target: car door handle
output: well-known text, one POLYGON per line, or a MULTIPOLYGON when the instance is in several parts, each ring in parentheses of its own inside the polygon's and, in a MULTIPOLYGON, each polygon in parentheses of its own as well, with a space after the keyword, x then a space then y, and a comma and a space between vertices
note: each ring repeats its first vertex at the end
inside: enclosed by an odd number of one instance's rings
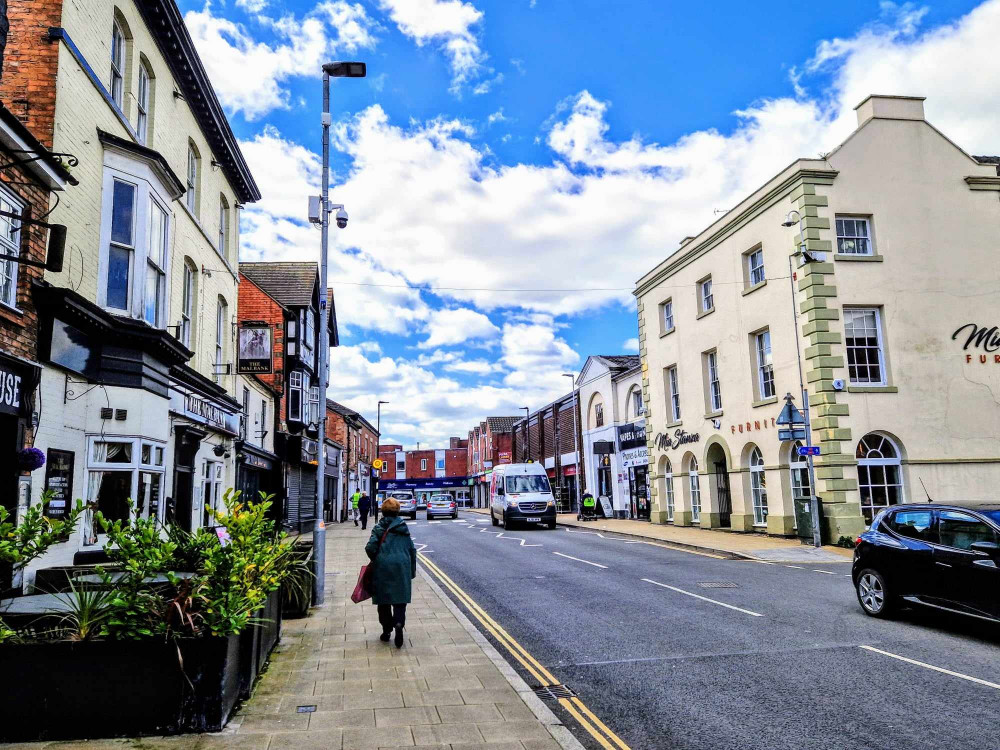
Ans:
POLYGON ((938 561, 936 561, 935 564, 944 567, 949 568, 954 567, 950 564, 938 561))

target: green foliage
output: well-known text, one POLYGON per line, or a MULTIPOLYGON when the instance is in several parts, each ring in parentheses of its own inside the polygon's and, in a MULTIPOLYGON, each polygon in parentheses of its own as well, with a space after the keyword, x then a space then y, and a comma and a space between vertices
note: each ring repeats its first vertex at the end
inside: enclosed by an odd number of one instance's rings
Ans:
POLYGON ((311 542, 297 540, 289 544, 285 544, 283 552, 285 558, 283 562, 284 576, 281 587, 283 608, 290 610, 302 611, 308 608, 312 601, 312 594, 314 575, 312 569, 312 553, 313 547, 311 542))
POLYGON ((13 641, 17 639, 17 633, 6 626, 2 620, 0 620, 0 644, 13 641))
POLYGON ((54 544, 65 539, 73 531, 84 506, 80 500, 65 520, 53 520, 43 514, 44 506, 48 504, 54 495, 52 491, 42 492, 41 502, 28 508, 21 523, 15 524, 6 508, 0 505, 0 563, 10 564, 15 572, 25 567, 33 560, 42 555, 54 544))
POLYGON ((60 619, 60 626, 69 632, 69 640, 88 641, 103 633, 114 612, 110 602, 115 595, 113 591, 82 583, 79 588, 70 578, 70 592, 56 595, 65 608, 60 619))
POLYGON ((846 536, 840 536, 836 544, 836 546, 844 548, 852 549, 856 546, 856 542, 854 538, 846 536))

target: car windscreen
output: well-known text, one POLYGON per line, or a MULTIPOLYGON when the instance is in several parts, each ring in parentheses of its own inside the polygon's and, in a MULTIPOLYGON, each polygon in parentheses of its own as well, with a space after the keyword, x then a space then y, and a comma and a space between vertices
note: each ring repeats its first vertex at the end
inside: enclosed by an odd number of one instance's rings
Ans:
POLYGON ((506 477, 505 489, 507 493, 545 493, 550 492, 549 483, 547 477, 539 475, 510 475, 506 477))

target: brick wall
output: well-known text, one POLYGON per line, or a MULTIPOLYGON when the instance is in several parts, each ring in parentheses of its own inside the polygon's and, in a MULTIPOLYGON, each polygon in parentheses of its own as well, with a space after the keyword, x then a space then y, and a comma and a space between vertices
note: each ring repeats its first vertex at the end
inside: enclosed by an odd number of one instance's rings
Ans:
POLYGON ((43 144, 51 149, 53 141, 56 100, 56 80, 59 44, 48 41, 48 28, 62 26, 62 0, 14 0, 8 3, 7 12, 10 29, 4 54, 2 77, 0 81, 0 98, 43 144))
MULTIPOLYGON (((280 393, 278 409, 279 430, 287 431, 286 414, 286 396, 284 384, 285 320, 285 309, 241 273, 238 297, 238 321, 250 320, 263 321, 269 324, 272 330, 273 373, 258 375, 259 379, 270 387, 276 394, 280 393)), ((328 435, 331 439, 338 440, 333 435, 329 435, 329 421, 328 424, 328 435)))
POLYGON ((448 449, 445 453, 445 475, 449 477, 466 476, 466 451, 462 449, 448 449))
POLYGON ((431 450, 408 451, 406 454, 406 473, 407 479, 418 478, 433 478, 435 475, 435 452, 432 448, 431 450), (421 469, 421 459, 426 460, 426 468, 421 469))

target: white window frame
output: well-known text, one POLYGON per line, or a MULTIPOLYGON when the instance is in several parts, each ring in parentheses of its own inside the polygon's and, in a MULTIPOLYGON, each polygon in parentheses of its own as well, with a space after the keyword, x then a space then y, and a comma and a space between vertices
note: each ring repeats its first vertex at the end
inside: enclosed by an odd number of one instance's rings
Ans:
POLYGON ((113 19, 113 23, 110 53, 111 72, 110 83, 110 93, 112 100, 119 110, 123 110, 124 94, 124 77, 126 58, 126 47, 127 41, 124 33, 117 19, 113 19))
POLYGON ((222 370, 225 360, 226 352, 225 345, 227 337, 226 334, 226 329, 228 325, 228 303, 221 297, 217 299, 217 308, 216 331, 215 376, 216 382, 220 382, 223 376, 222 370))
POLYGON ((699 302, 701 306, 701 312, 706 313, 714 310, 714 296, 713 291, 712 278, 709 277, 699 282, 699 302))
POLYGON ((185 259, 183 267, 182 307, 181 312, 180 335, 181 342, 186 348, 191 348, 193 328, 193 311, 195 295, 195 278, 196 270, 185 259))
POLYGON ((309 308, 303 308, 303 322, 300 328, 302 334, 299 340, 301 348, 300 353, 300 359, 312 368, 315 368, 315 344, 314 340, 316 335, 314 312, 310 306, 309 308))
POLYGON ((844 307, 844 339, 847 358, 847 365, 849 380, 851 384, 862 386, 885 386, 888 382, 887 377, 884 342, 882 328, 882 318, 881 307, 844 307), (856 352, 860 350, 867 352, 873 351, 873 347, 853 345, 849 342, 859 337, 849 335, 849 325, 854 328, 853 324, 856 319, 873 313, 876 344, 875 350, 877 354, 880 379, 876 381, 870 378, 871 363, 866 360, 865 364, 858 365, 856 352), (860 366, 865 368, 869 375, 867 379, 858 378, 860 366), (853 354, 856 363, 851 364, 853 354))
POLYGON ((137 94, 136 98, 137 106, 136 133, 137 140, 142 144, 147 144, 148 138, 149 104, 150 98, 152 77, 146 64, 140 60, 139 66, 137 94))
POLYGON ((640 389, 636 387, 631 392, 631 396, 633 417, 637 419, 643 415, 644 406, 643 402, 642 393, 640 389))
POLYGON ((166 323, 170 282, 170 270, 172 257, 173 217, 168 207, 172 204, 155 175, 148 166, 134 161, 116 151, 106 150, 104 167, 97 302, 101 307, 138 320, 145 320, 146 269, 148 265, 150 241, 150 213, 154 205, 165 214, 162 292, 158 313, 161 329, 166 323), (126 183, 134 188, 132 244, 113 243, 129 252, 129 274, 126 307, 109 305, 108 288, 115 182, 126 183))
MULTIPOLYGON (((139 486, 140 474, 145 473, 159 474, 160 478, 160 496, 158 504, 158 519, 163 521, 165 509, 165 458, 167 443, 143 437, 112 435, 92 435, 87 435, 86 446, 86 488, 87 502, 96 502, 97 497, 90 497, 91 474, 98 472, 131 472, 131 483, 128 498, 139 498, 139 486), (113 443, 126 443, 131 445, 132 459, 128 462, 100 462, 93 458, 96 444, 100 442, 113 443), (144 447, 149 447, 150 461, 143 461, 142 453, 144 447)), ((146 519, 149 515, 149 507, 141 497, 135 504, 143 509, 139 516, 146 519)), ((130 520, 135 520, 136 514, 133 509, 130 520)))
POLYGON ((308 424, 318 423, 320 414, 320 397, 318 385, 310 385, 308 392, 309 413, 308 420, 303 420, 308 424))
POLYGON ((444 470, 445 468, 445 459, 441 458, 443 459, 436 459, 436 470, 444 470))
POLYGON ((746 254, 747 276, 749 286, 753 287, 763 283, 766 279, 764 264, 762 247, 758 246, 746 254), (755 257, 758 262, 755 263, 755 257))
POLYGON ((858 257, 869 257, 874 255, 874 247, 871 230, 871 222, 869 217, 852 215, 836 215, 835 220, 835 225, 837 241, 837 254, 858 257), (859 223, 863 229, 863 235, 859 230, 859 223), (848 222, 852 223, 849 232, 848 229, 848 222), (864 250, 858 250, 861 246, 864 250))
POLYGON ((143 319, 152 326, 156 328, 164 328, 166 323, 167 293, 166 281, 167 275, 167 266, 170 256, 169 233, 170 214, 151 193, 149 197, 148 214, 148 225, 146 249, 146 275, 143 281, 143 319), (153 258, 152 248, 153 242, 158 240, 153 235, 152 223, 157 211, 161 212, 163 222, 162 227, 162 235, 159 239, 162 244, 162 260, 158 262, 153 258), (153 316, 153 320, 149 320, 146 302, 149 291, 148 281, 150 274, 154 274, 156 281, 156 289, 153 294, 156 298, 153 316))
POLYGON ((668 406, 670 419, 670 423, 678 423, 681 419, 681 409, 680 402, 678 373, 676 365, 671 365, 667 369, 668 406))
POLYGON ((705 353, 705 361, 708 392, 708 402, 710 409, 710 413, 714 413, 722 411, 721 383, 719 378, 717 350, 712 350, 705 353))
POLYGON ((757 370, 758 399, 762 401, 775 397, 776 391, 774 379, 773 362, 769 329, 765 329, 754 334, 754 345, 757 370))
POLYGON ((427 459, 423 458, 421 460, 420 458, 421 466, 421 471, 425 471, 427 468, 427 459))
POLYGON ((249 411, 250 391, 248 387, 244 385, 242 393, 242 406, 240 416, 240 422, 239 431, 241 440, 247 441, 249 428, 249 411))
MULTIPOLYGON (((19 276, 19 264, 16 260, 8 259, 0 259, 0 303, 11 308, 17 309, 17 291, 19 276)), ((8 217, 0 217, 0 227, 5 228, 0 234, 0 252, 17 256, 21 253, 21 220, 8 217)), ((0 186, 0 210, 18 214, 23 212, 25 204, 11 191, 4 187, 0 186)))
POLYGON ((688 472, 690 497, 691 505, 692 522, 696 523, 700 522, 701 503, 700 488, 700 480, 698 472, 698 464, 696 459, 692 458, 691 465, 688 472))
POLYGON ((203 464, 201 480, 202 480, 202 519, 206 521, 205 526, 214 526, 214 521, 209 515, 209 509, 219 510, 222 505, 222 491, 224 464, 220 461, 206 459, 203 464))
POLYGON ((188 208, 194 216, 198 217, 198 184, 200 168, 200 156, 193 143, 189 142, 188 147, 186 178, 186 192, 185 201, 188 208))
POLYGON ((672 464, 668 458, 667 460, 664 477, 665 499, 667 518, 668 522, 674 522, 675 505, 674 488, 673 479, 672 464))
POLYGON ((878 432, 869 432, 860 439, 857 445, 855 454, 858 464, 858 485, 862 513, 869 524, 875 515, 882 509, 906 502, 904 479, 902 469, 902 453, 899 446, 885 434, 878 432), (885 491, 887 503, 883 504, 873 502, 875 488, 885 491), (895 453, 890 458, 885 456, 886 445, 895 453), (889 481, 889 469, 895 472, 895 481, 889 481), (889 501, 889 496, 894 489, 896 497, 895 502, 889 501), (881 481, 877 481, 877 476, 880 472, 882 477, 881 481), (865 489, 868 488, 868 497, 866 502, 865 489), (879 472, 872 472, 877 468, 879 472))
POLYGON ((594 405, 594 416, 595 428, 600 428, 604 426, 604 415, 603 402, 596 402, 594 405))
POLYGON ((759 447, 754 446, 749 456, 749 468, 751 492, 753 511, 753 526, 766 527, 767 523, 768 508, 766 482, 766 477, 763 458, 759 447))
MULTIPOLYGON (((293 370, 289 375, 288 419, 309 424, 311 409, 311 382, 309 373, 302 370, 293 370)), ((355 453, 359 453, 355 444, 355 453)))
POLYGON ((674 330, 675 324, 672 306, 672 299, 669 299, 661 303, 661 322, 663 326, 663 333, 665 334, 674 330))
POLYGON ((218 248, 221 255, 228 260, 229 258, 228 250, 229 244, 229 221, 230 211, 228 201, 224 195, 220 195, 219 208, 219 227, 218 248))

